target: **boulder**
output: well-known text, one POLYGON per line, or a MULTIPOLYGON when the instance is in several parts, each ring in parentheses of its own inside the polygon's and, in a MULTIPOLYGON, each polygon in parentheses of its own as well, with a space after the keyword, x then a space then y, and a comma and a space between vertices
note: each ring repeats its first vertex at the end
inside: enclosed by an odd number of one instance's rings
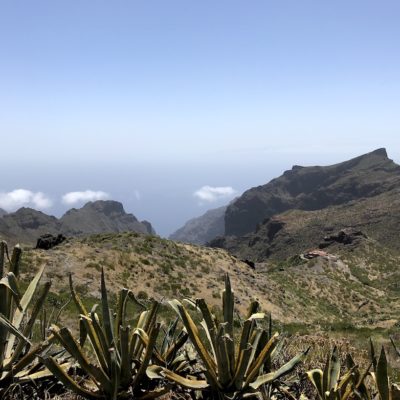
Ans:
POLYGON ((46 234, 41 236, 37 239, 36 249, 41 249, 48 250, 61 243, 65 241, 66 237, 65 236, 61 234, 55 235, 50 234, 46 234))

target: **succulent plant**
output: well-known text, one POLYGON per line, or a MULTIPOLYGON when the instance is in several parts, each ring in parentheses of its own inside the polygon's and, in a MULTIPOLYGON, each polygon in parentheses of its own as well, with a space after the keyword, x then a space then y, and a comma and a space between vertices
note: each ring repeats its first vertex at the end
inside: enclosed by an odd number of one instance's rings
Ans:
POLYGON ((184 387, 195 390, 210 391, 213 397, 234 399, 260 393, 256 391, 264 384, 276 381, 293 370, 295 366, 305 358, 307 351, 298 355, 278 370, 262 373, 263 367, 267 360, 271 357, 279 339, 278 333, 270 336, 260 348, 261 339, 266 332, 258 323, 266 317, 263 313, 255 312, 257 308, 255 302, 251 305, 249 314, 244 322, 240 335, 235 338, 234 331, 234 296, 228 274, 225 278, 225 289, 222 295, 222 304, 223 320, 219 322, 203 298, 191 303, 199 310, 203 318, 201 325, 208 340, 203 339, 199 328, 195 323, 187 309, 182 303, 176 300, 171 301, 170 304, 180 317, 197 352, 202 363, 204 379, 197 379, 183 376, 166 368, 155 365, 149 367, 148 373, 151 378, 165 378, 184 387), (239 339, 239 345, 235 346, 235 339, 239 339))
MULTIPOLYGON (((52 373, 70 389, 79 395, 89 399, 103 398, 110 399, 122 398, 134 393, 137 395, 141 388, 143 381, 147 378, 145 373, 151 359, 160 327, 156 320, 158 303, 154 302, 150 310, 142 312, 135 328, 131 328, 126 322, 126 311, 127 303, 131 297, 131 292, 127 289, 122 289, 119 293, 118 302, 114 314, 110 306, 105 282, 104 271, 101 273, 101 319, 96 312, 96 305, 89 313, 86 309, 73 287, 71 276, 70 285, 71 293, 80 314, 80 334, 79 341, 75 340, 70 330, 65 327, 60 328, 54 324, 51 330, 56 339, 75 360, 87 376, 79 382, 75 380, 51 357, 44 357, 43 362, 52 373), (86 339, 89 343, 90 353, 87 353, 86 339), (91 362, 94 357, 98 363, 91 362)), ((163 393, 162 389, 151 393, 147 393, 147 398, 156 397, 163 393)))
POLYGON ((31 372, 36 361, 36 356, 46 350, 50 345, 50 339, 35 345, 32 344, 31 339, 35 323, 44 303, 51 286, 49 282, 45 283, 44 287, 39 296, 35 296, 38 290, 40 280, 43 274, 44 268, 40 269, 29 285, 25 292, 21 295, 19 279, 20 263, 22 251, 19 245, 15 246, 10 260, 6 242, 2 241, 0 245, 0 366, 0 389, 7 388, 10 383, 25 379, 35 379, 38 375, 31 372), (9 265, 6 269, 7 260, 9 265))

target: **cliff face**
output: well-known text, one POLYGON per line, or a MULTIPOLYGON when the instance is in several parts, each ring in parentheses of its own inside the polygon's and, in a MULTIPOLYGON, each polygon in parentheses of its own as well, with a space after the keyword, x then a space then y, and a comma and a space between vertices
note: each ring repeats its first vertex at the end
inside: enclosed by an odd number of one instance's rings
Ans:
POLYGON ((372 197, 388 191, 400 186, 400 166, 389 159, 385 149, 379 149, 372 152, 339 164, 323 167, 319 166, 305 167, 295 166, 281 176, 264 185, 250 189, 228 206, 225 215, 225 235, 243 236, 254 231, 259 223, 266 219, 291 209, 307 210, 307 211, 324 209, 329 206, 340 205, 355 200, 372 197))
POLYGON ((169 236, 169 239, 188 243, 199 244, 205 244, 220 235, 223 235, 224 231, 224 216, 227 207, 225 206, 219 208, 210 210, 198 218, 194 218, 188 221, 185 225, 169 236))

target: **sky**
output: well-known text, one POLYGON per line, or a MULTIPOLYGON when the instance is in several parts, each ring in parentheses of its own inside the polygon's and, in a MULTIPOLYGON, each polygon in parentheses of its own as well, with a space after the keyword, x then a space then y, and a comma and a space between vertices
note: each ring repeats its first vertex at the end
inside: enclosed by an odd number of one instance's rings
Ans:
POLYGON ((265 183, 293 165, 324 165, 341 161, 385 146, 391 159, 400 161, 400 2, 360 0, 327 2, 318 0, 241 1, 237 0, 202 1, 174 0, 119 1, 91 0, 28 1, 0 0, 0 207, 12 210, 22 205, 34 207, 58 216, 71 207, 80 207, 87 200, 109 198, 122 201, 127 211, 132 212, 140 219, 150 220, 161 235, 168 235, 190 218, 228 202, 248 188, 265 183))

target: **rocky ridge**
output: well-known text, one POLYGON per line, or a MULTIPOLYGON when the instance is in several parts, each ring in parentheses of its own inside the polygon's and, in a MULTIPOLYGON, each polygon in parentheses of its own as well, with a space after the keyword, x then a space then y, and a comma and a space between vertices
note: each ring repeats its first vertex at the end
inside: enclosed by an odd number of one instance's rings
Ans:
POLYGON ((61 233, 66 236, 83 236, 91 234, 110 232, 121 232, 130 231, 148 234, 156 234, 150 223, 146 221, 141 222, 132 214, 126 213, 121 203, 116 201, 107 200, 101 201, 90 202, 78 209, 74 208, 66 212, 60 219, 30 208, 21 208, 15 212, 4 215, 0 220, 0 238, 8 240, 11 243, 19 242, 32 245, 36 243, 37 238, 45 234, 51 234, 56 235, 61 233))

